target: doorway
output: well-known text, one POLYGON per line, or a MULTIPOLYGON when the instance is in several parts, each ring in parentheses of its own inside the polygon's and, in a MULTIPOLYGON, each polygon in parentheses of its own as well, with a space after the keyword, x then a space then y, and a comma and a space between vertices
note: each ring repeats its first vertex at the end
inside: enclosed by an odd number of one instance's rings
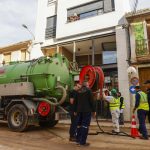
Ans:
POLYGON ((138 72, 139 70, 139 82, 142 90, 146 92, 146 86, 143 84, 146 80, 150 80, 150 67, 145 67, 147 68, 139 68, 138 72))

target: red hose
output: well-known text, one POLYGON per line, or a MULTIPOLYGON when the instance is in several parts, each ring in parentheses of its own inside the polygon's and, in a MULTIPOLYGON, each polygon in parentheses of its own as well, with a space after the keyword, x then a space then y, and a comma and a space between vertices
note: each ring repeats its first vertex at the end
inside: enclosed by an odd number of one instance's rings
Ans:
POLYGON ((80 73, 80 82, 82 85, 83 81, 87 80, 89 84, 89 87, 92 89, 95 83, 95 82, 99 82, 95 84, 98 85, 96 90, 99 90, 100 88, 100 94, 102 94, 102 90, 104 85, 104 75, 103 70, 99 67, 94 67, 89 65, 84 67, 83 67, 80 73), (96 81, 96 74, 98 75, 98 79, 100 80, 96 81))
POLYGON ((98 73, 99 77, 99 83, 98 83, 100 91, 100 95, 102 95, 102 91, 104 84, 104 74, 101 68, 99 67, 94 67, 95 71, 98 73))
POLYGON ((86 79, 88 81, 90 89, 91 88, 92 88, 94 84, 96 76, 96 74, 94 68, 92 66, 88 65, 88 66, 83 67, 80 73, 80 81, 81 85, 86 79))
POLYGON ((89 65, 84 67, 83 67, 80 73, 80 83, 82 84, 84 80, 87 80, 89 84, 89 86, 92 90, 92 88, 95 83, 95 82, 99 82, 97 83, 96 84, 98 85, 96 90, 99 90, 100 88, 100 94, 102 94, 102 91, 104 83, 104 74, 101 68, 99 67, 94 67, 89 65), (98 77, 99 81, 96 81, 96 73, 97 75, 98 73, 98 77))

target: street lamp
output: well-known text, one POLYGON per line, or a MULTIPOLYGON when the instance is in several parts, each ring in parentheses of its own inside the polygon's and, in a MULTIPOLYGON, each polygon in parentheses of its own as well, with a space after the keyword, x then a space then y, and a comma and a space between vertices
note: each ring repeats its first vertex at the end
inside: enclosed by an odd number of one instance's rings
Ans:
POLYGON ((33 38, 33 40, 35 40, 35 36, 34 35, 25 24, 22 24, 22 27, 26 29, 31 35, 33 38))
MULTIPOLYGON (((31 59, 31 53, 32 53, 32 55, 34 55, 33 50, 35 45, 40 45, 41 46, 43 44, 43 42, 35 42, 35 37, 34 34, 29 30, 29 28, 27 27, 27 25, 24 24, 22 24, 22 27, 25 28, 30 34, 33 37, 33 39, 31 44, 27 51, 29 53, 29 61, 31 59), (31 52, 32 51, 32 52, 31 52)), ((41 48, 40 48, 40 51, 41 51, 41 48)), ((40 54, 41 56, 42 54, 40 54)), ((37 53, 37 50, 36 50, 37 53)), ((40 53, 40 52, 39 52, 40 53)), ((37 55, 37 54, 36 55, 37 55)), ((36 57, 37 57, 37 56, 36 57)), ((39 56, 38 57, 39 57, 39 56)))
POLYGON ((29 54, 29 61, 31 57, 31 50, 33 47, 34 43, 33 43, 35 39, 35 36, 34 35, 25 24, 22 24, 23 29, 24 28, 29 32, 33 39, 31 44, 27 51, 29 54))

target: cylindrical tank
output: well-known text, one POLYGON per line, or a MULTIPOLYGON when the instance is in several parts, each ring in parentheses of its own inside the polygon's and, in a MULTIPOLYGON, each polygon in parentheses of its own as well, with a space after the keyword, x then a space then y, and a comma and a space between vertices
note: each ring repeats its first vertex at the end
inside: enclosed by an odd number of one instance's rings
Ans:
POLYGON ((48 96, 52 96, 56 97, 60 95, 61 97, 61 92, 56 92, 56 89, 55 89, 57 85, 60 85, 66 88, 66 89, 71 87, 73 82, 73 73, 70 69, 69 67, 69 63, 67 59, 59 54, 54 55, 56 56, 50 57, 42 57, 38 59, 26 62, 21 62, 8 65, 6 65, 0 68, 0 84, 2 84, 18 82, 28 81, 33 83, 35 91, 35 95, 39 95, 43 96, 44 95, 48 96))

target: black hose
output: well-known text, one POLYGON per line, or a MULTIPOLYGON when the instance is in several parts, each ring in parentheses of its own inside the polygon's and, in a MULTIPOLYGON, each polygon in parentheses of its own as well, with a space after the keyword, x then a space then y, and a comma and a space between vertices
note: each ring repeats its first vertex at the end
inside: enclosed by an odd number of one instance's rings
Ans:
POLYGON ((99 129, 103 134, 104 132, 104 131, 101 127, 98 121, 98 101, 96 99, 96 122, 99 129))
POLYGON ((96 99, 96 122, 99 129, 99 131, 97 131, 94 133, 89 133, 89 135, 96 135, 101 134, 114 135, 121 136, 125 136, 133 138, 132 136, 125 132, 122 132, 116 133, 104 131, 101 127, 98 120, 98 114, 97 116, 98 108, 97 104, 98 105, 97 100, 96 99))

